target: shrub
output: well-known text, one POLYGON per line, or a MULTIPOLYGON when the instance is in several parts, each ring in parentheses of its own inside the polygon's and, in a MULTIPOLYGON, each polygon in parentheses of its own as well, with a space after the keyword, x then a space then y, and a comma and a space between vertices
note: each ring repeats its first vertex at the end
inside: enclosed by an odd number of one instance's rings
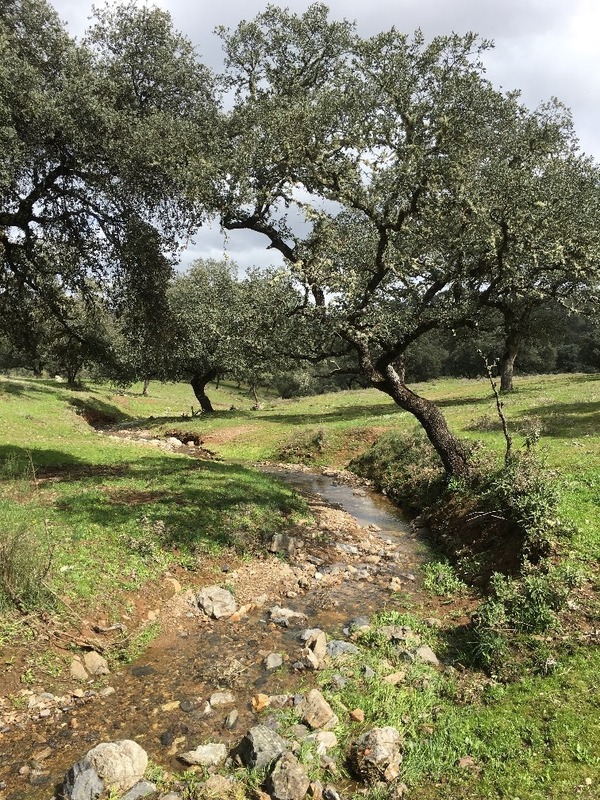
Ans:
POLYGON ((425 435, 420 432, 409 434, 389 433, 382 436, 363 454, 350 462, 349 468, 357 474, 371 480, 378 490, 382 491, 401 506, 410 511, 419 512, 431 505, 443 492, 445 487, 445 477, 437 456, 425 435))
POLYGON ((22 612, 47 604, 51 594, 45 584, 52 562, 52 548, 48 543, 44 544, 37 532, 23 525, 10 531, 5 531, 0 542, 0 609, 16 608, 22 612))

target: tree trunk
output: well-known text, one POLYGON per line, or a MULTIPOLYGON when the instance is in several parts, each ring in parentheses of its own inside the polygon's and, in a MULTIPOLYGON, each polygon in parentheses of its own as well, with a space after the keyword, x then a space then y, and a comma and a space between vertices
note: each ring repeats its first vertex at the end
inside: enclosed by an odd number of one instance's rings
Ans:
POLYGON ((501 358, 499 367, 500 375, 500 391, 503 393, 509 392, 513 390, 513 378, 515 361, 518 353, 521 337, 519 328, 515 326, 511 326, 507 328, 504 350, 501 358))
POLYGON ((148 395, 148 386, 149 388, 150 379, 148 378, 144 378, 143 385, 142 396, 147 397, 148 395))
POLYGON ((195 374, 191 381, 191 386, 203 412, 206 413, 213 413, 214 410, 210 400, 206 394, 205 388, 208 383, 216 378, 217 374, 217 370, 210 370, 203 374, 195 374))
POLYGON ((416 394, 406 386, 392 365, 386 367, 384 381, 372 381, 373 386, 389 395, 400 407, 415 416, 423 428, 429 440, 438 454, 449 477, 460 477, 468 474, 469 456, 469 450, 461 441, 450 432, 446 421, 440 409, 432 402, 416 394))

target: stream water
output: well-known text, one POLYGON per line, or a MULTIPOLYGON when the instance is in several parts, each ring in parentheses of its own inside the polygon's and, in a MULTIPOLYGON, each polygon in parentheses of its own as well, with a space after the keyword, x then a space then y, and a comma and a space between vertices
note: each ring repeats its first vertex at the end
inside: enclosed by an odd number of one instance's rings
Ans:
MULTIPOLYGON (((138 661, 103 679, 115 692, 104 697, 85 686, 83 696, 52 705, 50 715, 16 725, 0 733, 0 796, 0 800, 51 798, 68 768, 98 742, 130 738, 142 745, 154 761, 171 770, 183 769, 176 755, 207 741, 221 741, 233 746, 257 719, 250 701, 258 692, 270 695, 293 694, 298 688, 299 674, 290 668, 266 672, 263 660, 268 653, 281 652, 289 668, 300 656, 299 632, 305 627, 320 627, 335 638, 343 638, 343 628, 353 618, 398 605, 389 588, 392 576, 406 581, 412 591, 416 585, 413 574, 424 557, 401 512, 384 497, 340 483, 321 474, 269 469, 325 510, 342 509, 353 515, 343 532, 322 531, 319 539, 305 544, 304 558, 318 570, 305 591, 291 592, 285 599, 264 601, 238 621, 209 620, 190 606, 184 606, 176 620, 171 620, 138 661), (278 602, 305 615, 305 619, 286 629, 269 623, 268 608, 278 602), (236 703, 205 715, 206 699, 219 688, 233 691, 236 703), (235 708, 239 716, 234 724, 228 715, 235 708)), ((313 680, 310 674, 302 673, 304 687, 313 680)), ((270 558, 271 569, 284 569, 279 563, 270 558)), ((230 575, 223 575, 214 582, 228 583, 230 575)))

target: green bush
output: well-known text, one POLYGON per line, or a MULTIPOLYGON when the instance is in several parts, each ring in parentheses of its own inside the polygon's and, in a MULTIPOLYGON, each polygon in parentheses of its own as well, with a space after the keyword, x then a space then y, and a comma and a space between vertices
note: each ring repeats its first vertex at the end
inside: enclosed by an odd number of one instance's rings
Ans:
POLYGON ((378 490, 382 491, 405 509, 418 513, 432 504, 443 493, 445 486, 445 476, 437 455, 425 435, 418 430, 411 434, 387 433, 383 435, 363 454, 350 462, 349 468, 357 474, 372 481, 378 490))

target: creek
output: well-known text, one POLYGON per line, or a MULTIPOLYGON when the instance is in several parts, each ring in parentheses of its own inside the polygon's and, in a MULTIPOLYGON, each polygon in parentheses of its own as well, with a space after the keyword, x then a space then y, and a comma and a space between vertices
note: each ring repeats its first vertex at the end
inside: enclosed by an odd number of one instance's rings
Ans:
POLYGON ((208 582, 231 586, 239 603, 246 602, 250 608, 238 620, 210 620, 197 609, 192 591, 178 593, 160 614, 161 632, 135 663, 118 668, 92 685, 50 690, 49 714, 25 720, 3 732, 0 757, 0 780, 6 785, 2 799, 49 798, 69 767, 99 742, 130 738, 138 742, 154 761, 172 772, 184 769, 176 755, 207 741, 219 741, 233 747, 258 718, 250 702, 257 693, 272 695, 294 694, 302 680, 303 690, 315 683, 314 674, 294 670, 301 648, 299 633, 303 628, 322 628, 330 638, 345 638, 344 629, 352 618, 402 606, 399 593, 390 592, 390 580, 401 581, 412 596, 419 595, 417 571, 424 558, 423 550, 400 511, 388 499, 361 487, 352 487, 320 473, 264 468, 307 497, 318 522, 290 565, 274 557, 222 567, 208 582), (269 622, 268 608, 279 603, 305 616, 286 629, 269 622), (217 690, 232 691, 235 702, 206 712, 208 697, 217 690), (284 668, 267 672, 263 661, 269 653, 282 653, 284 668))

